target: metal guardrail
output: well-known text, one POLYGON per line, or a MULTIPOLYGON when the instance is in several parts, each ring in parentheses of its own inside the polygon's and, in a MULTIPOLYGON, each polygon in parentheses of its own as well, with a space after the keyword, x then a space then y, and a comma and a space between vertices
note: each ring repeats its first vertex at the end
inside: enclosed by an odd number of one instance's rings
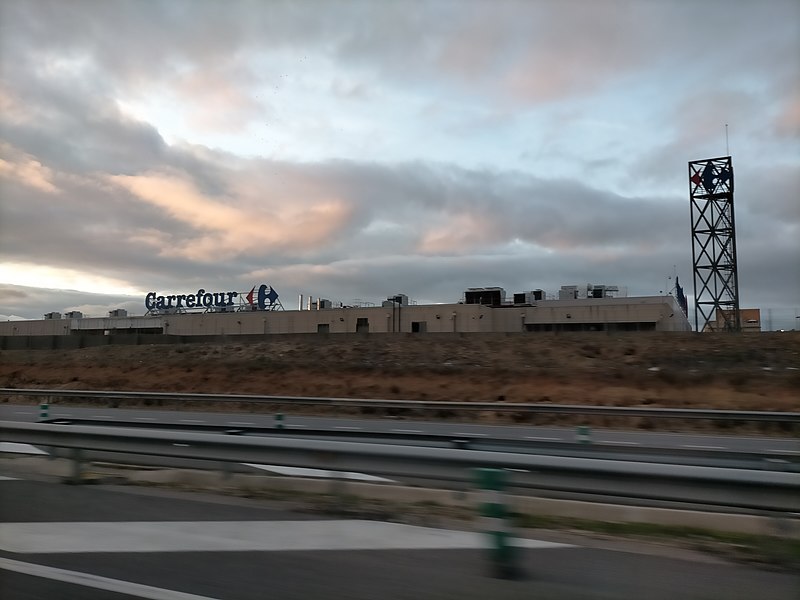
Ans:
POLYGON ((599 444, 564 441, 550 441, 437 433, 352 430, 309 428, 296 429, 288 427, 195 423, 139 421, 62 417, 38 421, 44 423, 85 426, 116 427, 134 429, 147 429, 254 436, 291 437, 309 439, 343 439, 365 443, 383 443, 464 449, 609 459, 645 462, 775 470, 800 472, 800 451, 796 454, 768 451, 746 451, 726 449, 708 449, 677 447, 632 446, 605 441, 599 444))
POLYGON ((800 473, 649 463, 457 449, 291 438, 278 438, 161 431, 0 421, 0 440, 72 449, 76 462, 80 460, 82 450, 241 463, 257 463, 367 473, 400 479, 436 481, 439 486, 470 484, 474 468, 497 468, 510 470, 513 488, 529 490, 554 490, 632 499, 647 499, 758 511, 774 511, 793 513, 800 511, 800 473))
POLYGON ((0 388, 0 397, 21 396, 56 398, 100 399, 111 400, 142 400, 198 402, 268 404, 279 405, 307 405, 364 408, 377 408, 434 411, 484 411, 538 414, 575 414, 589 416, 636 417, 764 422, 800 423, 800 412, 752 411, 638 407, 620 407, 553 404, 492 402, 413 401, 409 400, 270 396, 262 395, 173 393, 155 392, 73 390, 0 388))

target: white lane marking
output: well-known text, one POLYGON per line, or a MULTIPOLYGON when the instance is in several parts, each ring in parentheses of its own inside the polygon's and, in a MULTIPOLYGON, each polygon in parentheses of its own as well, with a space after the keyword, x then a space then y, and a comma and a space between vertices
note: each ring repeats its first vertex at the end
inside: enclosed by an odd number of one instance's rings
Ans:
POLYGON ((253 426, 257 424, 253 422, 229 422, 226 424, 230 425, 245 426, 253 426))
POLYGON ((526 436, 525 439, 535 440, 540 441, 561 441, 562 439, 563 438, 556 437, 534 436, 526 436))
POLYGON ((114 418, 112 416, 102 415, 93 415, 89 418, 98 419, 110 419, 114 418))
POLYGON ((336 426, 335 429, 342 430, 362 430, 362 427, 350 426, 336 426))
POLYGON ((0 476, 0 481, 11 481, 18 480, 17 478, 4 476, 0 476))
POLYGON ((55 416, 53 417, 70 417, 73 415, 70 413, 58 413, 53 415, 55 416))
MULTIPOLYGON (((271 551, 417 549, 431 549, 484 548, 486 544, 485 534, 478 532, 455 531, 402 524, 360 520, 319 520, 315 521, 155 522, 106 522, 0 523, 0 550, 18 553, 148 552, 219 551, 271 551)), ((516 539, 515 545, 530 548, 560 548, 566 545, 530 539, 516 539)))
POLYGON ((288 428, 306 428, 307 426, 308 425, 300 424, 288 424, 284 426, 288 428))
POLYGON ((0 557, 0 569, 11 571, 24 574, 83 586, 150 600, 216 600, 209 597, 192 594, 125 581, 108 578, 88 573, 73 571, 42 565, 18 561, 0 557))
POLYGON ((392 429, 389 431, 400 433, 422 433, 423 431, 424 430, 410 429, 392 429))
POLYGON ((204 420, 190 419, 180 419, 179 422, 186 423, 202 423, 206 422, 204 420))
POLYGON ((765 452, 769 452, 776 453, 792 455, 800 455, 800 451, 791 450, 783 449, 766 449, 765 452))
POLYGON ((157 420, 155 418, 147 417, 138 417, 134 419, 138 421, 153 421, 157 420))
POLYGON ((686 448, 699 449, 703 449, 716 450, 725 449, 725 446, 707 445, 700 445, 684 444, 680 446, 686 448))
POLYGON ((35 414, 35 411, 15 411, 14 415, 15 414, 22 415, 26 415, 35 414))
POLYGON ((353 472, 335 471, 319 469, 299 467, 292 467, 272 465, 265 465, 250 463, 241 463, 247 466, 288 476, 334 479, 344 479, 362 481, 385 482, 395 483, 395 481, 387 478, 366 474, 353 472))
POLYGON ((489 434, 481 433, 474 433, 462 432, 455 432, 449 435, 453 435, 462 436, 483 437, 485 437, 489 434))
POLYGON ((45 455, 48 453, 29 444, 9 442, 0 442, 0 453, 15 453, 22 454, 45 455))
POLYGON ((620 445, 635 446, 642 445, 638 442, 626 441, 597 441, 596 444, 613 445, 620 445))

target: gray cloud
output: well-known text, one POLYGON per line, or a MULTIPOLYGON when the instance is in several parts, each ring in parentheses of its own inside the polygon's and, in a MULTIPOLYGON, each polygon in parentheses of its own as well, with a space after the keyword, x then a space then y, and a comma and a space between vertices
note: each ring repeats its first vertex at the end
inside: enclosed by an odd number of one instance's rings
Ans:
POLYGON ((107 316, 108 311, 119 308, 129 310, 130 314, 144 314, 144 301, 134 297, 85 293, 71 290, 2 285, 0 291, 0 320, 37 319, 50 312, 82 311, 85 316, 107 316))
MULTIPOLYGON (((9 2, 0 5, 0 20, 7 24, 0 39, 0 253, 5 261, 72 269, 119 280, 139 289, 176 290, 202 285, 241 290, 265 278, 290 299, 301 291, 347 302, 405 292, 421 301, 454 301, 468 286, 501 285, 512 291, 576 283, 617 283, 637 294, 658 293, 675 266, 687 286, 692 268, 685 161, 719 153, 725 122, 730 123, 735 151, 742 294, 749 304, 799 305, 798 256, 796 75, 798 70, 798 9, 796 3, 662 2, 433 2, 416 4, 345 1, 326 4, 219 2, 9 2), (117 102, 167 92, 198 129, 236 133, 269 116, 270 103, 255 100, 255 89, 282 75, 267 58, 293 65, 304 59, 332 65, 322 86, 332 97, 369 107, 405 93, 420 100, 411 111, 452 140, 455 156, 460 142, 476 135, 493 152, 580 165, 565 176, 428 158, 421 138, 416 160, 386 161, 378 153, 298 162, 274 153, 271 158, 239 156, 228 150, 166 139, 155 124, 133 119, 117 102), (604 156, 578 156, 560 143, 564 128, 582 118, 595 117, 592 94, 624 93, 637 77, 670 99, 652 107, 654 140, 633 157, 623 155, 625 139, 609 139, 604 156), (505 148, 499 134, 522 126, 532 110, 560 103, 559 116, 531 135, 530 146, 505 148)), ((41 289, 6 286, 0 292, 0 314, 38 317, 45 312, 79 307, 102 314, 109 308, 140 306, 139 299, 53 290, 43 281, 41 289)), ((318 113, 304 116, 311 130, 329 121, 326 103, 318 113)), ((374 131, 392 131, 393 123, 377 122, 374 131)))
MULTIPOLYGON (((353 0, 310 5, 294 2, 273 2, 267 7, 244 1, 220 3, 208 0, 139 3, 123 0, 70 2, 9 0, 2 6, 4 21, 15 24, 4 32, 4 45, 14 59, 33 61, 61 59, 79 61, 89 56, 109 85, 134 85, 155 80, 174 79, 200 66, 209 73, 226 72, 225 80, 243 86, 264 75, 242 68, 241 55, 257 49, 287 51, 299 56, 332 52, 345 63, 364 65, 387 80, 429 82, 437 79, 493 94, 500 92, 543 100, 611 83, 631 72, 670 66, 715 79, 721 75, 734 77, 746 67, 774 66, 777 59, 785 59, 787 47, 796 49, 800 10, 792 0, 775 0, 760 4, 714 0, 700 3, 611 0, 600 3, 572 0, 562 2, 507 0, 496 2, 443 0, 409 5, 353 0)), ((794 72, 783 60, 784 77, 794 72)))

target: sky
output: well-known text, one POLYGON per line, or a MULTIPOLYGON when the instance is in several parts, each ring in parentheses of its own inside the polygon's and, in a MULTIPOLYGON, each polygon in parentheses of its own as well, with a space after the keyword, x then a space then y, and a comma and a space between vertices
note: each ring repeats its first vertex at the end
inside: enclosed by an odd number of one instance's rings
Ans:
POLYGON ((0 319, 40 319, 45 312, 79 310, 86 316, 103 316, 117 307, 142 315, 147 292, 246 291, 264 282, 274 287, 286 309, 297 309, 299 293, 343 303, 375 302, 402 292, 419 304, 458 301, 467 287, 501 286, 510 294, 539 288, 554 294, 561 285, 612 284, 632 295, 657 295, 673 288, 675 275, 692 297, 692 245, 687 161, 732 155, 741 307, 769 309, 774 328, 793 328, 800 313, 800 3, 795 0, 408 0, 392 2, 345 0, 70 0, 1 0, 0 5, 0 319))

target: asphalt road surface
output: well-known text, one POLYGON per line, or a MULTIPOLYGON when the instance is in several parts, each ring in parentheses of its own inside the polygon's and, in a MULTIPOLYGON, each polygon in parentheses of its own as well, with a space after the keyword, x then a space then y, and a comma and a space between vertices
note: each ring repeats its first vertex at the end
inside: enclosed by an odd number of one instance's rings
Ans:
POLYGON ((513 581, 489 577, 485 536, 472 532, 374 521, 330 519, 271 507, 253 500, 135 488, 70 486, 54 482, 0 478, 0 596, 5 600, 61 599, 108 600, 143 598, 167 600, 362 599, 402 600, 435 599, 644 599, 797 599, 800 591, 798 576, 680 554, 668 556, 641 548, 625 551, 567 545, 530 539, 520 540, 519 563, 526 577, 513 581))
MULTIPOLYGON (((530 442, 567 442, 576 440, 575 428, 489 425, 440 421, 403 420, 382 418, 362 419, 285 415, 284 426, 289 429, 331 429, 341 431, 376 431, 392 433, 422 433, 526 440, 530 442)), ((763 452, 794 457, 800 456, 800 439, 794 438, 707 435, 703 434, 622 431, 594 428, 591 432, 592 444, 626 446, 634 450, 639 447, 698 450, 729 450, 741 452, 763 452)), ((50 405, 49 418, 82 418, 102 420, 129 420, 144 423, 178 423, 186 425, 222 424, 234 427, 254 426, 269 427, 275 425, 275 416, 270 414, 239 412, 233 413, 73 407, 66 405, 50 405)), ((2 404, 0 408, 0 420, 11 420, 33 422, 39 419, 38 406, 2 404)))

